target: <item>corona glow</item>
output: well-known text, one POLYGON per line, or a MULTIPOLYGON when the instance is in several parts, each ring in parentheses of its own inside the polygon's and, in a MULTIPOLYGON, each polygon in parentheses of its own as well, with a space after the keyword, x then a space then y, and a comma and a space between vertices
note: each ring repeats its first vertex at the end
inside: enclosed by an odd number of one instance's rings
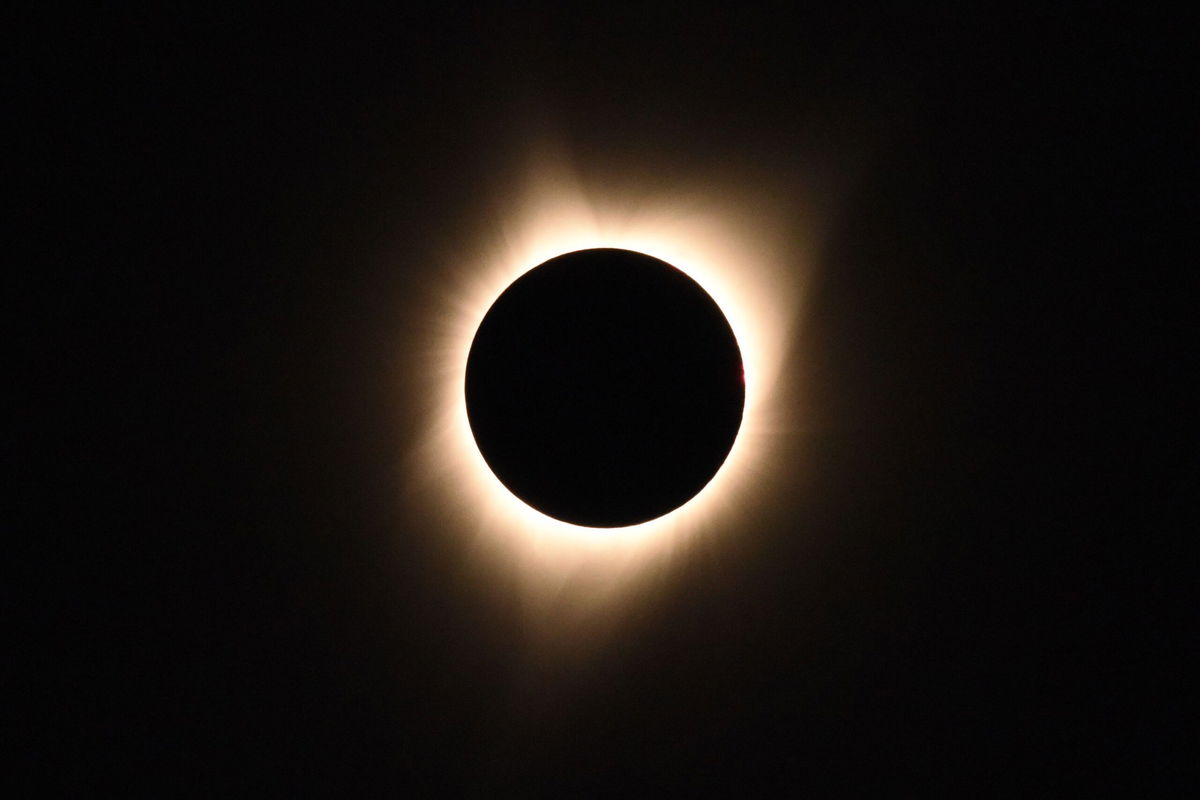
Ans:
POLYGON ((591 599, 607 598, 637 575, 653 572, 681 550, 736 533, 756 506, 770 501, 773 449, 779 437, 799 426, 797 400, 787 368, 791 333, 799 312, 806 274, 804 232, 796 229, 797 209, 762 190, 730 182, 676 186, 673 191, 638 190, 636 180, 623 180, 620 189, 591 185, 551 159, 538 158, 523 189, 504 193, 496 213, 461 237, 468 245, 440 257, 425 343, 406 362, 403 392, 433 392, 418 423, 422 438, 407 467, 406 501, 423 505, 423 516, 515 569, 534 596, 557 597, 570 585, 587 585, 591 599), (547 517, 512 495, 491 472, 473 440, 464 402, 464 375, 468 353, 478 325, 496 298, 518 277, 556 255, 588 248, 622 248, 651 255, 684 271, 716 301, 730 323, 743 355, 746 391, 743 422, 728 457, 708 485, 689 502, 662 517, 630 527, 597 529, 577 526, 547 517))

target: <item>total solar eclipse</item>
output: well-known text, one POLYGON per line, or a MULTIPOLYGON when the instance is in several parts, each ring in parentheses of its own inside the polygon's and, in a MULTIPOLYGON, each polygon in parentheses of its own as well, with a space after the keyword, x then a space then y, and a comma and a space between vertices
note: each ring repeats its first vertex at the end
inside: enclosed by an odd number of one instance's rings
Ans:
POLYGON ((745 394, 741 352, 730 325, 713 299, 690 277, 664 261, 630 250, 601 248, 571 252, 550 259, 521 276, 498 297, 480 323, 468 355, 465 378, 466 409, 473 437, 490 470, 517 498, 551 518, 582 526, 609 529, 653 520, 685 504, 712 479, 730 451, 741 425, 745 394))

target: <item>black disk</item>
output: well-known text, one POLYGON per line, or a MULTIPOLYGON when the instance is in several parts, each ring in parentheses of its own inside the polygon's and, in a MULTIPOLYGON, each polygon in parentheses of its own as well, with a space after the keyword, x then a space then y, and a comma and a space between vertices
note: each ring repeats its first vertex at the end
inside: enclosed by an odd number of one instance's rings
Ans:
POLYGON ((590 527, 620 527, 654 519, 686 503, 710 481, 730 451, 743 417, 744 389, 741 354, 729 324, 712 298, 688 276, 661 260, 625 249, 593 249, 568 253, 549 260, 516 280, 492 305, 476 333, 467 362, 465 388, 467 412, 474 437, 486 462, 502 483, 528 505, 559 520, 590 527))

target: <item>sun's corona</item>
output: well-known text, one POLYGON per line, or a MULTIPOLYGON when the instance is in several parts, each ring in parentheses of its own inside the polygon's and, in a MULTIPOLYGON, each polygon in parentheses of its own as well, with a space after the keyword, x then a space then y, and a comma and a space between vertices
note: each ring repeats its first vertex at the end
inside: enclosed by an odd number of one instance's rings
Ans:
POLYGON ((754 213, 753 187, 713 187, 706 202, 701 195, 659 197, 615 192, 588 195, 582 182, 561 170, 543 169, 506 204, 517 212, 476 234, 477 246, 446 261, 446 289, 430 340, 435 342, 415 366, 437 397, 428 410, 412 479, 428 512, 502 560, 517 566, 535 587, 552 590, 583 568, 601 585, 613 587, 700 537, 715 537, 740 521, 757 504, 763 502, 772 445, 782 430, 793 426, 794 402, 783 379, 787 344, 798 310, 803 280, 802 251, 761 203, 754 213), (471 431, 464 396, 466 368, 473 339, 486 313, 504 290, 525 273, 559 254, 596 248, 616 248, 646 254, 676 267, 699 285, 721 308, 741 349, 745 397, 742 424, 721 468, 695 497, 669 513, 641 524, 599 530, 550 518, 521 501, 499 481, 481 455, 471 431), (735 202, 739 188, 752 199, 735 202))

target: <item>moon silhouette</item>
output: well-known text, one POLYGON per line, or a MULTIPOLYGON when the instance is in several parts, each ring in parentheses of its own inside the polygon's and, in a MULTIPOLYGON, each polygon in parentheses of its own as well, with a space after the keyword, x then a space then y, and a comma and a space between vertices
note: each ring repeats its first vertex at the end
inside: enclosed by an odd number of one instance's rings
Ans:
POLYGON ((745 391, 741 352, 731 327, 715 301, 690 277, 662 260, 630 250, 600 248, 571 252, 552 258, 521 276, 498 297, 482 320, 471 345, 465 373, 465 401, 472 434, 486 463, 501 483, 526 504, 555 519, 586 527, 611 528, 635 525, 667 514, 696 496, 718 471, 735 441, 742 419, 745 391))

